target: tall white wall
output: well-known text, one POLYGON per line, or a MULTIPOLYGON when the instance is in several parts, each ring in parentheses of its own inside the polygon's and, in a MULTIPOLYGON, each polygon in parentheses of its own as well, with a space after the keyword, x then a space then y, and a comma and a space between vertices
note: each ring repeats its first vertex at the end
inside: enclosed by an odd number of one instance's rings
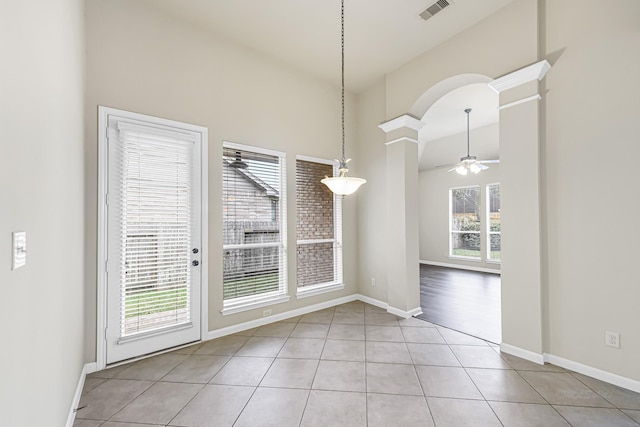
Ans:
MULTIPOLYGON (((345 290, 299 300, 295 296, 296 275, 295 226, 295 158, 298 154, 334 160, 340 153, 340 92, 338 87, 308 76, 187 22, 181 21, 144 3, 130 0, 87 0, 87 59, 86 146, 87 180, 86 192, 87 250, 87 360, 95 360, 96 249, 97 105, 103 105, 205 126, 209 131, 209 299, 208 303, 209 329, 213 330, 262 317, 262 309, 224 316, 220 312, 222 307, 222 193, 221 149, 223 140, 282 151, 287 153, 289 294, 293 295, 291 302, 270 306, 274 314, 356 293, 357 263, 355 198, 345 197, 343 233, 345 290)), ((355 106, 353 97, 347 93, 347 154, 355 159, 351 165, 354 172, 361 167, 361 161, 349 153, 354 150, 355 106)))
POLYGON ((2 2, 0 9, 0 50, 3 56, 0 71, 0 268, 2 343, 0 354, 0 424, 13 427, 50 426, 65 426, 83 364, 84 312, 83 262, 84 258, 83 224, 84 182, 83 149, 83 97, 84 75, 83 4, 81 0, 2 2), (11 272, 11 231, 27 231, 27 265, 11 272))
POLYGON ((358 132, 357 159, 360 176, 367 179, 367 183, 360 188, 357 193, 358 213, 357 229, 358 235, 359 260, 358 289, 361 294, 387 302, 387 233, 394 231, 393 227, 386 223, 387 214, 386 167, 386 134, 377 126, 386 119, 385 100, 386 84, 381 81, 365 92, 357 95, 358 132))
POLYGON ((550 353, 640 381, 640 309, 640 288, 637 269, 640 234, 635 226, 640 208, 636 159, 640 158, 640 104, 637 99, 640 92, 640 58, 635 47, 640 46, 640 2, 633 0, 616 0, 608 3, 605 11, 597 1, 558 0, 546 2, 546 54, 556 60, 546 79, 546 142, 543 148, 543 165, 545 172, 545 199, 543 217, 546 222, 545 251, 547 261, 548 303, 547 348, 550 353), (613 349, 604 346, 605 330, 621 333, 621 349, 613 349))

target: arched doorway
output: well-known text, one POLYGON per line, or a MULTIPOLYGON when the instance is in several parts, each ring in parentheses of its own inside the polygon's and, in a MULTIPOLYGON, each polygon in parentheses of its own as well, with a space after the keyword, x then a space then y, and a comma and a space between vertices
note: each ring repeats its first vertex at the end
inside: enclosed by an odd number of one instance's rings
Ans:
POLYGON ((461 86, 451 90, 432 103, 420 120, 426 125, 419 131, 418 192, 419 205, 420 287, 422 313, 419 317, 432 323, 496 343, 501 343, 500 270, 500 231, 499 191, 500 185, 499 160, 499 129, 498 94, 484 82, 465 84, 468 79, 455 79, 461 86), (458 174, 454 169, 461 159, 468 154, 494 163, 480 165, 485 169, 477 173, 458 174))
POLYGON ((388 287, 388 299, 390 307, 399 307, 402 312, 411 315, 419 313, 419 256, 417 204, 414 197, 417 184, 418 134, 424 123, 419 119, 437 99, 454 88, 473 83, 489 82, 492 89, 500 94, 500 175, 503 182, 501 193, 505 201, 501 206, 503 239, 502 248, 507 257, 503 257, 501 265, 502 277, 502 351, 540 363, 543 361, 543 307, 544 289, 542 285, 539 167, 540 115, 537 101, 541 99, 538 82, 542 80, 551 67, 549 63, 543 60, 493 80, 486 76, 471 74, 454 76, 434 85, 417 99, 406 114, 381 124, 380 128, 386 133, 387 177, 387 221, 396 225, 397 233, 390 233, 387 243, 387 264, 389 277, 397 278, 397 286, 388 287))

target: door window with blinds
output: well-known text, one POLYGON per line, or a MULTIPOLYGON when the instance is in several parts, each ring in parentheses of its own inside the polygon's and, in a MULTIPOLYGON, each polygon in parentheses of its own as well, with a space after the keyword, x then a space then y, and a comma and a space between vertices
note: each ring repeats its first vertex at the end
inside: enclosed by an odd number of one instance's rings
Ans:
POLYGON ((159 124, 153 121, 142 121, 109 115, 107 129, 108 162, 107 233, 107 310, 108 334, 107 363, 200 339, 199 310, 200 273, 197 267, 201 260, 199 255, 200 239, 200 134, 189 130, 159 124))
POLYGON ((297 296, 304 296, 311 295, 321 292, 343 288, 342 279, 341 205, 342 199, 331 192, 321 181, 324 177, 335 175, 335 166, 327 161, 298 156, 296 162, 296 197, 297 219, 296 223, 297 243, 297 296))
POLYGON ((286 231, 286 205, 285 154, 279 152, 226 142, 223 145, 222 169, 223 186, 223 313, 227 314, 290 299, 287 294, 286 231))

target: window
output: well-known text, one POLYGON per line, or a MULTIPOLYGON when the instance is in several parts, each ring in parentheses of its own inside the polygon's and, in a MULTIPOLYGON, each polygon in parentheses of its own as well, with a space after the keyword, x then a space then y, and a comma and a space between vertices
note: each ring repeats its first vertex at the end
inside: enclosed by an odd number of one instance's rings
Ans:
POLYGON ((481 242, 480 209, 480 187, 472 187, 456 188, 450 190, 450 256, 476 259, 480 259, 481 242))
POLYGON ((334 195, 320 180, 327 176, 334 176, 335 168, 330 162, 298 156, 296 163, 296 195, 297 217, 296 227, 297 241, 297 280, 298 296, 308 296, 344 287, 342 282, 341 197, 334 195))
POLYGON ((488 230, 487 259, 493 261, 500 261, 501 257, 501 227, 500 204, 500 184, 492 184, 487 186, 487 206, 488 230))
POLYGON ((286 235, 286 219, 285 154, 226 142, 223 146, 223 288, 224 314, 236 312, 287 300, 286 235))

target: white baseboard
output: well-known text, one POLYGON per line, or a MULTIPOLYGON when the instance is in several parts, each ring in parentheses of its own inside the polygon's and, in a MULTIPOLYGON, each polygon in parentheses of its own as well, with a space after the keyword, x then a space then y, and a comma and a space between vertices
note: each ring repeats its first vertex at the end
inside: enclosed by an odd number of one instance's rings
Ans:
POLYGON ((95 362, 91 362, 93 363, 88 363, 84 365, 85 369, 85 375, 91 374, 92 373, 97 372, 97 363, 95 362))
POLYGON ((408 311, 404 311, 388 305, 390 304, 384 302, 361 294, 357 294, 356 296, 358 300, 376 306, 385 310, 390 313, 400 317, 407 318, 415 316, 422 314, 421 306, 408 311))
POLYGON ((356 294, 356 299, 368 304, 378 307, 382 309, 386 310, 388 309, 388 305, 387 303, 362 294, 356 294))
POLYGON ((419 263, 422 264, 443 267, 460 269, 474 271, 488 273, 497 274, 501 274, 501 269, 493 269, 481 267, 471 266, 459 264, 455 264, 432 261, 419 260, 419 263))
POLYGON ((561 357, 546 353, 540 354, 514 346, 503 343, 500 346, 500 351, 538 364, 549 363, 605 382, 611 384, 636 392, 640 393, 640 381, 638 381, 570 360, 561 357))
POLYGON ((543 355, 505 343, 500 343, 500 351, 532 362, 540 365, 544 364, 544 359, 543 355))
POLYGON ((66 427, 73 427, 76 415, 85 381, 86 376, 88 373, 95 372, 97 366, 95 362, 93 363, 89 363, 84 365, 81 371, 80 375, 71 405, 66 423, 66 427))
POLYGON ((229 335, 271 323, 285 320, 289 318, 307 314, 312 312, 358 300, 378 307, 384 309, 388 312, 404 318, 407 318, 421 314, 423 310, 419 307, 409 311, 403 311, 390 306, 386 303, 376 299, 360 294, 353 294, 348 296, 335 299, 316 304, 293 310, 262 318, 214 330, 215 331, 209 331, 202 341, 206 341, 229 335))
POLYGON ((561 367, 605 382, 633 391, 640 393, 640 381, 638 381, 599 369, 550 354, 544 353, 544 361, 561 367))
POLYGON ((390 306, 387 309, 388 312, 395 315, 406 319, 415 316, 422 314, 422 310, 421 307, 418 307, 408 311, 404 311, 390 306))
POLYGON ((285 320, 289 318, 307 314, 316 311, 342 304, 358 300, 358 294, 353 294, 348 296, 335 299, 312 305, 262 318, 210 331, 203 337, 202 341, 207 341, 264 325, 275 322, 285 320))

